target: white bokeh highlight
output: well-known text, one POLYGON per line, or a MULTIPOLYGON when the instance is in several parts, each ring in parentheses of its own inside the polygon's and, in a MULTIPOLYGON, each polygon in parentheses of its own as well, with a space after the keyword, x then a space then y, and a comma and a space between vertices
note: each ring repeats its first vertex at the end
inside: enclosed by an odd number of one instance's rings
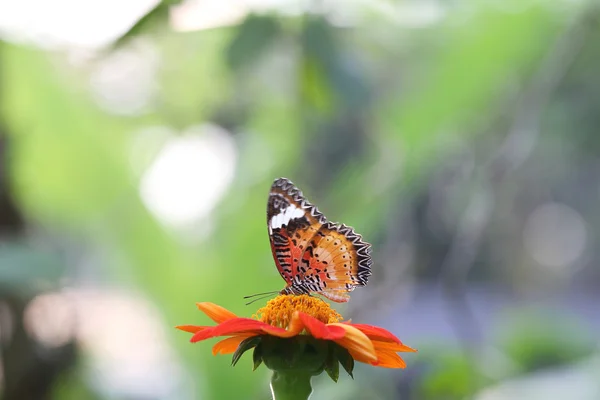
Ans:
POLYGON ((19 0, 17 1, 0 1, 0 34, 17 41, 32 42, 45 47, 57 47, 70 46, 92 48, 105 46, 127 31, 139 19, 157 4, 159 0, 132 0, 128 1, 112 0, 96 1, 62 0, 45 1, 35 0, 19 0))
POLYGON ((222 128, 211 124, 205 124, 191 129, 179 136, 174 136, 168 139, 142 177, 140 184, 140 194, 144 203, 151 213, 163 223, 175 227, 186 228, 198 222, 214 208, 233 180, 237 155, 235 144, 231 134, 222 128))
POLYGON ((158 85, 156 76, 160 63, 160 57, 157 51, 149 41, 136 40, 132 45, 113 51, 94 65, 90 75, 90 85, 92 94, 98 105, 108 112, 119 115, 136 115, 150 110, 154 98, 158 91, 158 85))
POLYGON ((536 262, 543 266, 553 269, 560 269, 572 266, 584 253, 588 240, 588 234, 584 220, 578 212, 565 204, 557 203, 547 203, 538 207, 531 213, 526 222, 523 233, 524 246, 527 251, 536 262))

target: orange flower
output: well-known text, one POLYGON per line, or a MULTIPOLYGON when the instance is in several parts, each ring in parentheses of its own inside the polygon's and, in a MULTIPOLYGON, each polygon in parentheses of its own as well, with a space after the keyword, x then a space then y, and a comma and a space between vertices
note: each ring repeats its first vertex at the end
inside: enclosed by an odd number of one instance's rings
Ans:
MULTIPOLYGON (((214 326, 202 326, 184 325, 176 328, 193 334, 191 339, 192 343, 215 337, 229 336, 214 345, 213 355, 234 353, 234 364, 242 353, 250 348, 259 346, 261 339, 275 338, 291 340, 308 336, 321 343, 333 343, 337 346, 328 348, 331 354, 324 368, 335 379, 330 368, 337 370, 337 360, 352 375, 353 360, 380 367, 393 368, 403 368, 407 365, 397 352, 417 352, 405 345, 395 336, 383 328, 362 324, 353 324, 349 322, 339 322, 342 318, 329 304, 318 298, 307 295, 280 295, 270 301, 251 318, 241 318, 224 308, 212 303, 197 303, 198 308, 218 324, 214 326), (332 360, 336 366, 331 365, 332 360)), ((260 364, 260 355, 255 355, 255 367, 260 364)))

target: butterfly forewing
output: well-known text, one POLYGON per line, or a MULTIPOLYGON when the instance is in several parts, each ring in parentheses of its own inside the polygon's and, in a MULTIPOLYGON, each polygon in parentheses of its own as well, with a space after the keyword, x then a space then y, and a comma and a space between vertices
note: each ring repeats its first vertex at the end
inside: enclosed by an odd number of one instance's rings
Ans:
POLYGON ((280 178, 273 183, 269 196, 267 210, 267 222, 272 252, 279 272, 289 286, 298 281, 300 274, 299 266, 302 256, 310 241, 325 221, 325 217, 317 209, 304 198, 301 191, 285 178, 280 178))
POLYGON ((316 292, 334 301, 341 302, 348 301, 348 293, 358 286, 366 285, 371 268, 370 244, 363 241, 361 236, 350 227, 329 222, 317 209, 304 198, 301 191, 285 178, 280 178, 273 183, 269 197, 267 211, 267 220, 272 251, 278 269, 293 294, 316 292))

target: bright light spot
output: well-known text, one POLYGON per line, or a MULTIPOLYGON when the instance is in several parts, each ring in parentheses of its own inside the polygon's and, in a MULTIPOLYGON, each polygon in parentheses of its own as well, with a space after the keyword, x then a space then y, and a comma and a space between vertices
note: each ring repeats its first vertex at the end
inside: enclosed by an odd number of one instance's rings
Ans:
POLYGON ((168 140, 142 178, 140 192, 143 201, 151 212, 164 223, 178 227, 187 227, 205 217, 215 206, 233 179, 236 160, 236 148, 232 137, 227 131, 215 125, 206 124, 192 129, 180 136, 168 140))
POLYGON ((207 29, 238 24, 251 13, 259 14, 264 13, 285 16, 296 16, 306 13, 319 13, 326 16, 330 22, 337 26, 343 26, 354 25, 362 19, 370 24, 372 13, 410 28, 432 25, 440 21, 445 16, 445 10, 438 2, 425 0, 396 3, 386 1, 344 0, 325 0, 317 2, 306 2, 291 0, 232 0, 225 2, 197 0, 189 0, 172 8, 171 13, 171 24, 175 30, 186 31, 207 29))
POLYGON ((0 35, 12 37, 17 40, 32 41, 42 45, 70 45, 88 47, 99 47, 107 44, 125 32, 142 16, 158 3, 158 0, 130 0, 126 1, 116 0, 93 1, 67 0, 41 1, 35 0, 0 1, 0 35))
POLYGON ((383 16, 403 26, 410 28, 417 28, 425 26, 429 26, 438 23, 444 17, 445 13, 442 3, 435 1, 419 0, 421 1, 398 2, 400 3, 382 1, 376 2, 368 2, 369 7, 377 11, 383 16))
POLYGON ((31 300, 27 306, 24 313, 24 325, 25 329, 31 337, 49 347, 57 347, 65 345, 75 337, 75 311, 69 301, 64 294, 56 293, 49 293, 40 295, 31 300))
POLYGON ((155 93, 157 85, 155 77, 159 62, 159 56, 149 42, 137 41, 132 45, 112 53, 98 64, 91 74, 90 81, 94 96, 99 104, 108 111, 116 114, 127 115, 137 114, 147 109, 155 93))
POLYGON ((113 291, 101 291, 81 290, 72 294, 77 309, 78 321, 78 337, 81 347, 91 358, 90 381, 108 398, 153 398, 171 399, 181 383, 182 372, 167 341, 164 324, 155 310, 143 298, 113 291))
POLYGON ((535 261, 544 266, 555 269, 572 265, 584 252, 587 241, 587 232, 584 221, 578 212, 566 205, 557 203, 546 203, 533 211, 527 220, 524 230, 524 245, 535 261))
POLYGON ((232 0, 225 2, 221 2, 215 1, 211 2, 194 0, 189 0, 173 8, 171 15, 171 22, 175 30, 186 31, 208 29, 217 27, 233 25, 241 21, 248 14, 248 9, 243 0, 232 0))
POLYGON ((223 2, 216 1, 194 0, 188 0, 176 6, 171 9, 171 23, 174 29, 183 31, 209 29, 219 27, 233 25, 239 23, 250 13, 276 13, 284 15, 298 15, 308 8, 308 4, 294 0, 231 0, 223 2))

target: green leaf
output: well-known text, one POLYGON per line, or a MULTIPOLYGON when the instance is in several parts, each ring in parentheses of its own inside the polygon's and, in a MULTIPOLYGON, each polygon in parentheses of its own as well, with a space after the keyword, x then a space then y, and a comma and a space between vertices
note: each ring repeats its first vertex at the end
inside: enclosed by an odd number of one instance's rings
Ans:
POLYGON ((280 31, 279 21, 273 17, 265 16, 249 15, 240 26, 235 36, 230 44, 226 54, 228 64, 234 70, 238 70, 257 61, 264 52, 276 38, 280 31))
POLYGON ((242 341, 234 353, 232 359, 232 366, 235 366, 241 357, 246 351, 251 349, 259 345, 261 341, 261 336, 255 336, 246 339, 242 341))
POLYGON ((334 349, 335 353, 335 357, 337 358, 344 369, 350 376, 352 379, 353 377, 354 360, 348 351, 344 348, 336 344, 334 349))
POLYGON ((322 17, 308 16, 304 25, 301 38, 303 46, 305 52, 314 56, 321 60, 325 64, 332 64, 338 55, 338 42, 336 39, 334 29, 325 18, 322 17))
POLYGON ((319 113, 327 115, 332 113, 334 108, 334 96, 324 67, 318 58, 307 55, 302 60, 299 79, 300 79, 300 88, 304 101, 319 113))
POLYGON ((301 74, 301 87, 307 102, 321 112, 325 113, 332 112, 337 104, 356 109, 362 109, 366 104, 370 96, 367 83, 360 67, 361 60, 355 57, 345 49, 343 38, 340 34, 341 30, 331 25, 325 18, 311 16, 306 18, 302 33, 301 40, 303 48, 303 58, 301 74))
POLYGON ((253 371, 257 369, 262 363, 262 347, 260 343, 254 348, 253 355, 253 371))
POLYGON ((333 344, 330 348, 327 360, 325 366, 325 370, 329 376, 333 381, 337 383, 339 376, 339 362, 336 356, 335 351, 336 344, 333 344))
POLYGON ((168 26, 169 20, 169 12, 170 6, 181 2, 181 0, 164 0, 159 2, 156 6, 151 9, 143 16, 127 31, 119 38, 117 39, 112 47, 113 49, 121 46, 128 42, 131 38, 151 31, 161 25, 168 26))
MULTIPOLYGON (((464 135, 466 125, 477 123, 486 107, 493 106, 501 90, 527 73, 531 65, 536 65, 553 43, 561 24, 557 24, 556 14, 548 7, 540 2, 532 2, 520 12, 499 12, 496 8, 483 4, 474 8, 471 23, 445 28, 445 44, 430 62, 428 70, 424 70, 412 89, 378 110, 383 132, 389 132, 390 140, 398 142, 398 147, 407 157, 403 160, 404 182, 411 181, 422 174, 437 159, 434 154, 439 150, 439 142, 446 143, 456 135, 464 135)), ((505 2, 512 5, 522 4, 516 0, 505 2)))

